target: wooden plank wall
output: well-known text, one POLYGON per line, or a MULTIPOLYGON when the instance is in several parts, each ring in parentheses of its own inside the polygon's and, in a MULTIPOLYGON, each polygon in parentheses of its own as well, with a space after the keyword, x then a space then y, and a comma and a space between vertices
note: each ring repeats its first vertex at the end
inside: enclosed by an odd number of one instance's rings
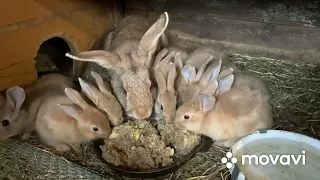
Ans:
POLYGON ((170 20, 168 30, 175 30, 192 35, 198 38, 185 37, 187 35, 180 35, 180 37, 191 40, 199 41, 210 44, 221 43, 230 48, 232 52, 258 56, 262 56, 292 60, 297 61, 320 62, 320 4, 316 1, 291 1, 241 0, 236 1, 232 0, 133 0, 127 0, 125 8, 126 15, 133 14, 147 16, 153 20, 166 10, 169 14, 170 20))
POLYGON ((0 91, 13 86, 18 85, 23 86, 32 83, 37 77, 34 58, 36 55, 41 43, 53 37, 61 37, 66 40, 73 51, 82 51, 90 49, 98 37, 99 37, 107 30, 113 28, 113 17, 110 2, 104 1, 103 2, 95 0, 90 1, 86 0, 69 1, 61 0, 26 0, 22 1, 18 0, 3 0, 0 7, 0 91))

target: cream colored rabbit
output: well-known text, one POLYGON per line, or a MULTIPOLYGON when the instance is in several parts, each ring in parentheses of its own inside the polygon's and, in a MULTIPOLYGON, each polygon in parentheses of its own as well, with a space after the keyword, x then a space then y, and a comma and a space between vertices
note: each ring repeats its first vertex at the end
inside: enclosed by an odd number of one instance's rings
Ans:
MULTIPOLYGON (((209 82, 202 80, 202 76, 204 76, 204 72, 209 69, 216 68, 212 73, 216 73, 209 78, 216 75, 220 75, 217 78, 218 80, 224 77, 233 72, 242 72, 239 68, 229 60, 227 59, 227 55, 226 50, 220 49, 209 45, 205 45, 196 49, 190 54, 185 62, 180 74, 180 76, 176 86, 179 95, 178 100, 179 105, 187 100, 191 99, 202 91, 199 89, 202 85, 202 89, 206 85, 202 82, 209 82)), ((207 79, 211 76, 208 74, 207 79)))
POLYGON ((180 105, 196 96, 197 95, 207 88, 208 83, 213 77, 214 81, 218 76, 220 72, 221 66, 222 61, 220 60, 215 64, 211 64, 213 65, 208 67, 210 68, 206 68, 208 64, 212 61, 212 56, 210 56, 201 66, 197 74, 196 71, 195 67, 188 64, 185 65, 181 71, 181 75, 178 82, 177 81, 178 100, 178 104, 180 105))
POLYGON ((79 92, 71 88, 68 87, 64 89, 64 93, 52 93, 50 97, 43 101, 39 109, 35 125, 35 128, 41 139, 48 145, 53 147, 60 152, 65 152, 71 150, 71 148, 78 153, 82 153, 80 144, 89 142, 93 140, 101 138, 106 139, 111 134, 111 129, 108 118, 101 112, 88 104, 81 96, 79 92))
POLYGON ((79 78, 79 82, 82 89, 84 93, 95 105, 97 107, 101 110, 105 112, 109 118, 112 126, 116 126, 120 125, 123 121, 122 108, 118 101, 113 94, 109 91, 107 89, 101 76, 95 72, 93 71, 92 70, 91 74, 95 80, 96 83, 99 89, 98 89, 93 85, 79 78))
POLYGON ((270 95, 264 83, 258 78, 250 74, 238 72, 234 76, 231 74, 221 79, 219 83, 218 89, 220 92, 217 97, 207 94, 201 94, 179 107, 177 111, 174 123, 176 129, 184 129, 208 136, 219 146, 230 147, 239 139, 259 129, 272 127, 273 123, 272 110, 270 103, 269 104, 270 95))
POLYGON ((94 62, 108 69, 111 77, 110 83, 114 93, 120 103, 125 110, 127 116, 137 119, 145 119, 151 116, 154 103, 151 91, 150 69, 154 59, 154 52, 156 51, 158 44, 158 40, 167 27, 169 20, 168 14, 165 11, 151 27, 148 24, 145 19, 133 17, 125 17, 112 34, 110 45, 110 51, 102 50, 88 51, 75 54, 67 53, 66 56, 75 60, 84 61, 89 61, 94 62))
POLYGON ((24 140, 30 137, 30 133, 34 131, 34 124, 39 108, 43 102, 50 98, 53 95, 63 91, 64 87, 74 87, 74 86, 71 80, 59 74, 48 74, 50 75, 45 75, 40 78, 24 90, 24 89, 18 86, 15 86, 6 90, 6 96, 4 106, 0 107, 0 119, 1 123, 0 128, 0 140, 3 141, 13 136, 19 135, 23 135, 22 138, 24 140))

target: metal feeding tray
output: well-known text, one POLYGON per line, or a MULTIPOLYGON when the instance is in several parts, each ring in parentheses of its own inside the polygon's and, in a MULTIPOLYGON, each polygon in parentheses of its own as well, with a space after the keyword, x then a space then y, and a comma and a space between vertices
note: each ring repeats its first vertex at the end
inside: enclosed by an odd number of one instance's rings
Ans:
POLYGON ((108 166, 118 174, 134 178, 153 178, 166 175, 175 171, 182 167, 185 163, 192 159, 198 152, 204 152, 208 150, 211 146, 213 142, 211 139, 205 136, 201 136, 201 139, 199 144, 187 155, 185 157, 183 160, 176 162, 168 166, 163 167, 161 168, 145 170, 141 170, 139 171, 119 166, 116 166, 112 164, 107 162, 102 156, 102 152, 100 148, 101 145, 104 145, 104 141, 105 140, 101 139, 94 141, 94 148, 97 154, 101 161, 108 165, 108 166))

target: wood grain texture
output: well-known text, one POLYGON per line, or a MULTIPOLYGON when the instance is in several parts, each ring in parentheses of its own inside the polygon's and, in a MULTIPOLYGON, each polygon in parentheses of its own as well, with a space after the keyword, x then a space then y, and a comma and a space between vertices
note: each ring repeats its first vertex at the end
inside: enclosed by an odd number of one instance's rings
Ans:
MULTIPOLYGON (((82 51, 89 50, 98 38, 103 35, 105 31, 113 27, 113 23, 111 7, 108 2, 89 1, 85 0, 73 1, 64 1, 60 0, 56 1, 42 0, 11 1, 5 0, 0 8, 0 73, 0 91, 15 85, 27 85, 34 81, 37 77, 34 59, 42 43, 47 40, 54 37, 62 37, 70 47, 72 51, 82 51)), ((77 75, 82 67, 81 63, 75 62, 74 74, 77 75)))
POLYGON ((126 14, 135 14, 140 15, 144 13, 148 14, 149 19, 154 20, 165 11, 169 13, 169 24, 166 32, 171 31, 183 38, 188 40, 192 39, 198 42, 213 44, 222 44, 231 51, 243 54, 276 58, 280 58, 300 62, 320 62, 320 43, 319 9, 313 1, 309 1, 309 3, 300 4, 296 1, 273 1, 258 0, 254 1, 244 0, 240 1, 222 0, 202 0, 198 1, 184 0, 149 0, 149 10, 134 9, 140 5, 130 6, 126 6, 126 14))

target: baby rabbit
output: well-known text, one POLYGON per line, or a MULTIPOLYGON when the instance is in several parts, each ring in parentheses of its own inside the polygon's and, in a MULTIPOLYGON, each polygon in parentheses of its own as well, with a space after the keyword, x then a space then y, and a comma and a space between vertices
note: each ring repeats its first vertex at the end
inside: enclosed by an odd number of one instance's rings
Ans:
POLYGON ((270 94, 265 84, 258 78, 248 73, 236 72, 234 76, 231 74, 221 79, 218 86, 219 94, 215 97, 211 94, 200 94, 191 100, 185 103, 178 108, 174 122, 176 129, 184 129, 205 135, 209 137, 214 141, 216 145, 226 147, 231 147, 236 141, 258 129, 265 128, 270 128, 273 124, 272 109, 269 102, 270 94))
MULTIPOLYGON (((225 50, 208 45, 204 45, 194 50, 188 57, 181 71, 181 77, 178 78, 176 87, 179 95, 178 98, 178 104, 180 105, 187 100, 191 99, 195 96, 200 93, 199 86, 204 86, 202 78, 206 69, 210 69, 214 67, 216 68, 214 72, 221 72, 217 78, 218 80, 235 71, 241 71, 237 66, 227 59, 227 54, 225 50)), ((209 74, 208 78, 211 76, 209 74)))
POLYGON ((79 80, 80 85, 84 93, 98 108, 106 113, 110 120, 112 126, 116 126, 120 125, 123 121, 122 110, 122 108, 120 104, 113 94, 107 88, 101 76, 97 73, 93 71, 92 70, 91 74, 93 77, 99 89, 99 90, 93 85, 89 83, 88 83, 80 78, 78 78, 79 80))
POLYGON ((169 67, 168 70, 169 71, 167 76, 165 76, 166 72, 161 71, 160 66, 157 67, 155 73, 156 79, 158 86, 158 94, 155 106, 156 119, 160 119, 161 115, 163 116, 165 121, 169 123, 173 123, 174 118, 176 110, 176 105, 177 93, 175 90, 174 86, 177 75, 176 66, 174 63, 170 62, 167 66, 169 67))
POLYGON ((103 113, 91 106, 81 97, 80 93, 70 87, 66 87, 60 92, 52 92, 50 97, 43 101, 42 105, 40 106, 35 124, 35 128, 40 137, 47 145, 52 146, 59 152, 65 152, 71 150, 71 148, 77 153, 81 154, 82 152, 80 144, 88 142, 96 139, 103 138, 108 138, 111 132, 109 121, 103 113))
POLYGON ((22 138, 24 140, 30 137, 31 133, 34 131, 34 124, 39 108, 44 101, 51 98, 49 97, 59 91, 63 91, 64 87, 73 87, 73 83, 63 76, 58 74, 48 74, 50 75, 45 75, 40 78, 24 90, 24 89, 18 86, 15 86, 6 90, 6 96, 5 100, 2 96, 3 105, 0 108, 0 119, 1 123, 0 128, 0 140, 4 141, 13 136, 19 135, 23 135, 22 138))

